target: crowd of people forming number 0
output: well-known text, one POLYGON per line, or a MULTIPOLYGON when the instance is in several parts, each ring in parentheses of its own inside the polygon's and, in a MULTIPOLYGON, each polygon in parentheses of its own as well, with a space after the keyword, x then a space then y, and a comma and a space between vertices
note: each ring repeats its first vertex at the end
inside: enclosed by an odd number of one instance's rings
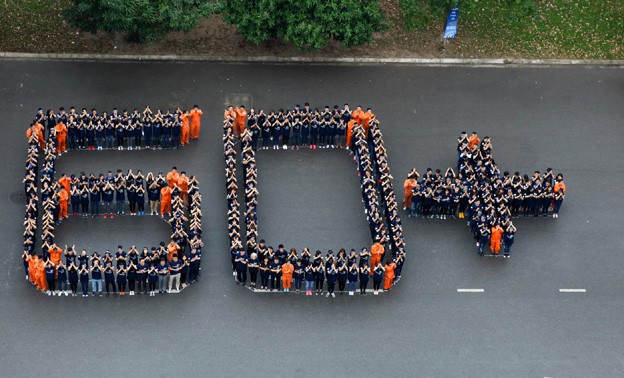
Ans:
POLYGON ((373 281, 373 294, 377 295, 381 289, 388 290, 399 281, 405 257, 405 245, 385 149, 378 121, 370 108, 365 113, 359 105, 353 112, 346 103, 343 108, 326 106, 324 111, 313 109, 306 102, 303 107, 296 105, 293 109, 265 112, 261 109, 257 112, 252 108, 248 113, 244 106, 227 108, 224 113, 224 150, 228 213, 228 226, 232 272, 237 284, 247 285, 249 275, 251 289, 290 292, 291 288, 297 293, 305 290, 306 295, 322 295, 326 287, 326 297, 335 297, 336 287, 339 294, 345 293, 366 295, 369 279, 373 281), (335 253, 329 249, 325 255, 318 249, 313 255, 309 248, 303 248, 299 253, 295 247, 288 250, 280 244, 276 250, 262 239, 258 240, 258 226, 256 214, 258 196, 256 154, 257 149, 289 149, 296 150, 303 147, 312 148, 344 148, 353 156, 360 179, 363 200, 373 242, 371 248, 352 249, 348 254, 344 248, 335 253), (236 166, 238 152, 236 146, 239 142, 244 184, 245 246, 241 237, 239 192, 236 166))

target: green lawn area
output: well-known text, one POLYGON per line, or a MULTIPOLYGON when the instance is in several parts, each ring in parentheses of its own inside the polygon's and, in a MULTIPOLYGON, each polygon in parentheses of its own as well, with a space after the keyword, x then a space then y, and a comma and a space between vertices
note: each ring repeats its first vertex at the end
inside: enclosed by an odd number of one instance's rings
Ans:
POLYGON ((71 5, 71 0, 0 0, 0 51, 49 52, 61 47, 66 43, 71 43, 67 36, 72 32, 64 22, 61 14, 62 10, 71 5))
POLYGON ((519 7, 510 9, 506 0, 474 0, 474 5, 466 11, 460 11, 458 38, 468 40, 460 43, 457 52, 478 50, 488 56, 510 56, 532 58, 620 59, 624 59, 624 0, 542 0, 537 2, 537 16, 523 14, 519 7))
MULTIPOLYGON (((472 2, 472 6, 462 8, 459 17, 458 38, 446 44, 446 50, 440 51, 438 43, 444 16, 428 17, 422 30, 409 31, 401 30, 402 23, 395 11, 389 18, 394 25, 390 30, 380 34, 373 51, 368 50, 369 56, 397 56, 388 52, 389 41, 404 41, 404 56, 544 58, 603 59, 624 59, 624 0, 536 0, 537 12, 529 15, 518 6, 508 6, 508 0, 464 0, 472 2)), ((71 5, 73 0, 0 0, 0 51, 39 52, 60 52, 111 53, 119 39, 102 33, 95 37, 70 28, 63 20, 62 10, 71 5)), ((208 43, 195 43, 201 39, 220 38, 203 33, 192 33, 185 37, 188 43, 175 42, 150 45, 150 53, 205 54, 220 54, 211 50, 208 43), (195 50, 189 50, 186 46, 194 46, 195 50)), ((230 55, 245 55, 245 47, 238 47, 236 41, 228 44, 233 47, 230 55)), ((383 10, 396 9, 396 0, 380 0, 383 10)), ((128 45, 125 52, 143 53, 142 46, 128 45)), ((288 52, 267 50, 266 54, 283 55, 288 52)), ((328 51, 320 50, 318 55, 327 55, 328 51)), ((426 5, 429 0, 415 0, 426 5)), ((346 50, 340 55, 348 55, 350 51, 346 50)), ((357 55, 355 48, 351 53, 357 55)))

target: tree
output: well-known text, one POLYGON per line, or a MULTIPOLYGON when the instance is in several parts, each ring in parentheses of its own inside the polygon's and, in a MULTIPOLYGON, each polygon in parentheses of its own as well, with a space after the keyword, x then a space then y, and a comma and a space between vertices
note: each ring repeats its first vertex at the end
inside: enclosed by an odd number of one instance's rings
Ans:
POLYGON ((74 5, 65 11, 64 15, 71 25, 87 32, 95 33, 99 31, 114 32, 127 32, 129 40, 140 42, 163 39, 169 31, 182 31, 187 33, 196 27, 199 21, 203 18, 218 12, 220 4, 216 2, 211 2, 204 0, 74 0, 74 5))
POLYGON ((321 48, 333 40, 338 41, 347 46, 351 46, 370 43, 374 32, 381 30, 383 21, 383 16, 377 0, 221 0, 223 21, 236 26, 245 39, 256 44, 275 38, 281 38, 292 43, 299 48, 316 50, 321 48))

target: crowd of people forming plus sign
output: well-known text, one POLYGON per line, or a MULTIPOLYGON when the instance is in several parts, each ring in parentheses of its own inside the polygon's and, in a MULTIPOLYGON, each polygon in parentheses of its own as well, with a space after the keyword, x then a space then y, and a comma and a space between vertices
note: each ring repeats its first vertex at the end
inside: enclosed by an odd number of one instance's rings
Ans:
POLYGON ((72 296, 77 296, 79 282, 83 297, 88 296, 89 281, 92 287, 91 295, 103 295, 103 283, 106 288, 106 295, 145 293, 155 297, 156 287, 159 293, 177 292, 191 282, 196 281, 199 274, 203 244, 201 240, 202 229, 201 196, 197 179, 174 167, 166 175, 149 173, 144 176, 141 170, 124 172, 120 170, 97 175, 84 173, 68 176, 63 173, 56 179, 56 159, 67 151, 59 136, 58 127, 72 116, 61 113, 45 117, 47 127, 42 126, 39 111, 27 133, 29 146, 24 183, 26 203, 23 261, 27 280, 49 295, 69 295, 67 288, 68 281, 72 296), (74 217, 98 217, 102 208, 104 219, 124 215, 127 209, 130 216, 145 216, 145 198, 149 201, 150 215, 159 215, 170 224, 172 231, 169 244, 161 242, 158 247, 144 248, 139 252, 134 245, 126 252, 121 245, 113 256, 108 250, 102 255, 95 251, 90 256, 85 249, 78 255, 75 246, 62 249, 55 243, 55 227, 70 216, 70 206, 74 217), (41 183, 41 203, 43 207, 40 254, 37 253, 37 223, 39 216, 38 179, 41 183), (44 156, 43 169, 39 165, 39 155, 42 151, 44 156), (48 137, 44 140, 46 129, 48 137))
POLYGON ((377 295, 380 289, 389 290, 399 281, 405 257, 405 247, 398 208, 392 187, 386 152, 378 122, 370 108, 365 113, 359 105, 352 113, 347 103, 343 108, 326 106, 324 112, 311 108, 306 102, 303 108, 298 105, 291 110, 265 113, 261 108, 257 113, 252 107, 248 113, 243 105, 238 108, 230 107, 224 112, 224 149, 228 212, 228 225, 232 271, 237 284, 247 285, 247 275, 250 277, 249 289, 289 292, 294 281, 294 293, 302 292, 304 285, 306 295, 322 295, 326 286, 326 297, 335 297, 336 285, 339 293, 366 295, 369 279, 373 281, 373 294, 377 295), (314 253, 307 247, 298 252, 296 248, 286 249, 281 243, 276 250, 262 239, 258 240, 257 218, 256 214, 258 190, 255 154, 258 149, 289 149, 296 150, 303 147, 315 148, 346 148, 354 157, 360 178, 363 200, 372 238, 374 242, 370 250, 364 246, 360 251, 340 249, 337 254, 330 250, 324 255, 319 249, 314 253), (242 242, 240 232, 240 205, 238 199, 238 184, 236 171, 237 153, 235 146, 240 141, 241 161, 243 166, 245 214, 246 246, 242 242), (261 137, 262 145, 257 144, 261 137))
POLYGON ((502 244, 504 251, 503 258, 509 258, 516 230, 511 219, 521 216, 545 217, 550 216, 557 218, 566 193, 566 186, 561 173, 555 174, 550 167, 543 173, 535 171, 531 177, 516 172, 512 175, 507 171, 501 173, 492 156, 492 145, 489 137, 484 137, 482 141, 475 131, 470 135, 462 131, 457 143, 457 174, 450 166, 444 173, 439 169, 434 171, 429 167, 422 177, 415 168, 411 171, 404 182, 404 195, 403 210, 408 210, 408 217, 438 218, 442 219, 453 218, 467 219, 467 223, 476 241, 477 253, 482 257, 488 245, 491 255, 498 256, 502 244))

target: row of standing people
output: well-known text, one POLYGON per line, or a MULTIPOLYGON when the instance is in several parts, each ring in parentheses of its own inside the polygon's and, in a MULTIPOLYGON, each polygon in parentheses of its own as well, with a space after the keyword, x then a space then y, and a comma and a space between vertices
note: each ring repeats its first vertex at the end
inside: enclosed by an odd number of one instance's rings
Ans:
POLYGON ((45 149, 45 138, 52 138, 56 141, 57 153, 61 154, 69 150, 139 149, 144 148, 152 149, 175 148, 189 143, 190 139, 198 139, 200 134, 202 110, 195 104, 191 111, 178 108, 173 112, 169 110, 163 111, 157 109, 154 113, 148 105, 142 112, 136 108, 131 112, 125 109, 120 112, 115 107, 110 114, 106 111, 99 113, 94 107, 89 113, 85 107, 79 113, 73 106, 67 111, 61 107, 57 113, 50 109, 45 113, 40 107, 27 131, 28 139, 33 134, 37 135, 36 142, 40 145, 41 149, 45 149))
POLYGON ((253 291, 258 288, 262 290, 290 292, 291 287, 296 294, 304 290, 307 296, 322 295, 325 288, 327 297, 335 297, 336 290, 340 294, 347 293, 352 296, 357 292, 365 296, 370 279, 373 281, 373 294, 377 295, 382 287, 385 292, 389 290, 400 280, 404 257, 400 255, 396 260, 388 260, 384 265, 383 260, 386 253, 381 244, 375 243, 369 252, 367 248, 362 248, 358 255, 353 248, 349 254, 342 248, 336 256, 330 249, 325 256, 318 249, 313 257, 308 247, 304 248, 299 256, 295 247, 287 251, 281 243, 276 250, 266 245, 264 240, 260 240, 257 250, 249 254, 244 250, 238 251, 234 256, 232 263, 237 284, 246 285, 249 276, 249 286, 253 291))
POLYGON ((25 251, 22 256, 27 280, 48 295, 78 296, 79 288, 83 297, 87 297, 91 285, 91 295, 103 296, 105 289, 106 295, 147 294, 154 296, 157 289, 160 294, 178 292, 189 284, 197 281, 201 267, 201 252, 204 244, 197 244, 187 253, 176 246, 166 245, 161 241, 159 248, 153 247, 150 251, 146 246, 141 253, 133 245, 127 253, 120 244, 115 255, 108 251, 101 256, 96 252, 89 256, 85 249, 78 255, 75 246, 65 248, 64 252, 59 249, 45 259, 25 251))
POLYGON ((353 129, 356 124, 363 125, 368 128, 370 122, 376 118, 371 109, 364 110, 359 105, 352 111, 347 103, 341 108, 337 105, 331 107, 327 105, 321 110, 312 107, 306 102, 302 108, 298 103, 291 109, 285 109, 273 110, 266 112, 262 109, 256 111, 253 107, 248 112, 243 104, 235 109, 232 105, 224 111, 224 120, 231 124, 236 137, 241 138, 245 130, 249 130, 251 137, 251 145, 254 150, 261 149, 286 149, 290 148, 295 150, 305 146, 311 149, 324 148, 336 148, 340 149, 350 147, 353 129))

